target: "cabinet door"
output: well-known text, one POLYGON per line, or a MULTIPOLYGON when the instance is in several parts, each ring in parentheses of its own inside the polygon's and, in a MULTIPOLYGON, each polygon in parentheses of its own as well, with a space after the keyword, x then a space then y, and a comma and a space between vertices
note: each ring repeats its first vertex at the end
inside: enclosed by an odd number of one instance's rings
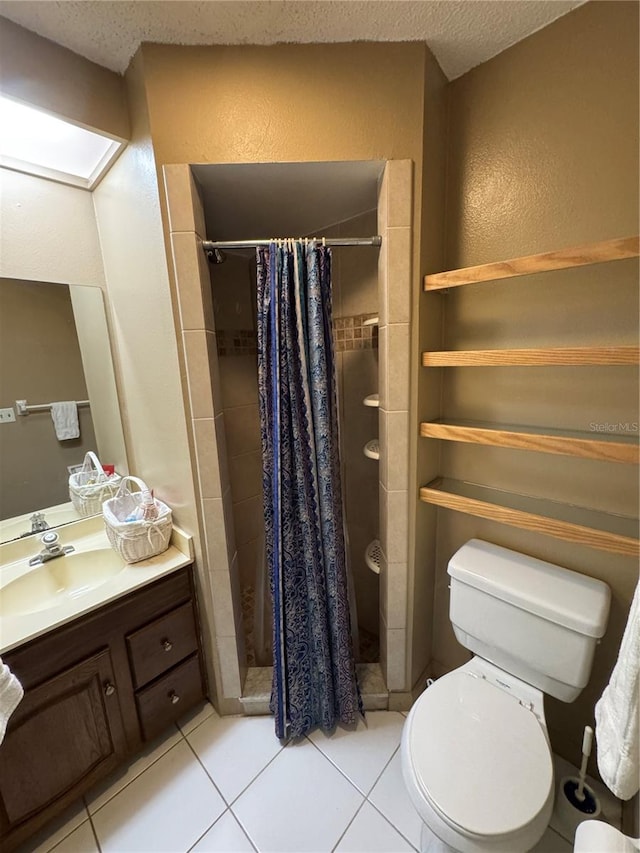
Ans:
POLYGON ((126 745, 109 651, 105 650, 86 659, 27 692, 10 720, 6 737, 0 749, 0 798, 3 809, 3 834, 63 797, 70 802, 106 773, 117 767, 126 753, 126 745))

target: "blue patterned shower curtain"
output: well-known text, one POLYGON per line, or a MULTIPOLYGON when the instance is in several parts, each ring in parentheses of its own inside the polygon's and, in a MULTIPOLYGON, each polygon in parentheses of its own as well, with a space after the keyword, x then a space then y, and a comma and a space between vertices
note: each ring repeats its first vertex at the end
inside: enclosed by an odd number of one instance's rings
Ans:
POLYGON ((280 241, 257 251, 258 355, 259 398, 262 442, 266 553, 273 607, 273 648, 274 666, 271 704, 278 738, 298 737, 319 726, 328 731, 338 722, 352 723, 363 710, 356 677, 348 599, 339 454, 337 400, 331 317, 331 251, 311 241, 280 241))

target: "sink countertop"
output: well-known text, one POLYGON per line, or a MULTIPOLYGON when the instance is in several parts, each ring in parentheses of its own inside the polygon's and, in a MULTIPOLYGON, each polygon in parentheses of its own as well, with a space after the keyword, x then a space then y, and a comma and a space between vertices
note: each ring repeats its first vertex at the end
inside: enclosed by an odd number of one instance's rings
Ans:
MULTIPOLYGON (((192 538, 174 525, 169 549, 154 557, 132 564, 123 563, 123 569, 107 581, 76 598, 66 599, 47 609, 41 609, 28 614, 2 616, 2 588, 13 581, 40 567, 29 567, 29 559, 39 553, 43 547, 38 534, 0 545, 0 655, 55 628, 67 623, 181 568, 193 562, 192 538)), ((94 516, 57 529, 60 545, 72 544, 77 555, 99 549, 111 549, 101 516, 94 516)))

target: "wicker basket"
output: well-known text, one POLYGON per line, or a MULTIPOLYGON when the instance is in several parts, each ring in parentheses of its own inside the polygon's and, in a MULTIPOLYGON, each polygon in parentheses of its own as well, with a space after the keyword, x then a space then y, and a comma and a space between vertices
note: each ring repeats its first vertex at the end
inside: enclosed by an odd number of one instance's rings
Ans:
POLYGON ((103 503, 102 509, 107 536, 112 546, 123 558, 128 563, 134 563, 157 555, 165 551, 169 546, 172 529, 172 513, 170 508, 159 499, 149 498, 157 514, 155 518, 148 520, 139 517, 143 509, 143 497, 151 492, 143 480, 133 476, 124 476, 121 481, 116 495, 103 503), (133 482, 140 490, 132 492, 128 486, 133 482))
POLYGON ((74 507, 79 515, 83 517, 100 514, 102 510, 102 505, 105 500, 115 495, 118 489, 121 479, 117 473, 107 475, 94 452, 90 451, 86 453, 82 469, 69 477, 69 495, 74 507))

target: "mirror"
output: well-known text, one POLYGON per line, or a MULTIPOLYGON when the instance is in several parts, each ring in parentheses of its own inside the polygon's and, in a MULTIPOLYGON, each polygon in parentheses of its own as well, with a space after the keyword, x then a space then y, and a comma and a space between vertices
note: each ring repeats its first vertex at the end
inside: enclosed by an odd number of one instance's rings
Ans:
POLYGON ((118 401, 102 289, 92 286, 59 284, 0 278, 0 543, 36 532, 31 516, 41 512, 48 527, 55 527, 79 518, 69 500, 68 487, 69 467, 81 465, 88 450, 94 450, 102 463, 114 465, 119 474, 127 473, 126 451, 118 401), (78 406, 79 438, 58 439, 49 407, 19 415, 16 405, 17 400, 26 400, 27 407, 44 405, 57 401, 75 400, 86 404, 78 406))

